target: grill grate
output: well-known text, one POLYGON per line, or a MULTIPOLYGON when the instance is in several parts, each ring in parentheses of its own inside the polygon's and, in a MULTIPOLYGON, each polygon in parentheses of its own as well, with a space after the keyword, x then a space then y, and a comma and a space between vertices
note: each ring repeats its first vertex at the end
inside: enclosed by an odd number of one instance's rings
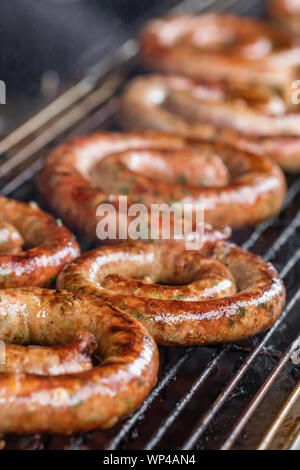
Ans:
MULTIPOLYGON (((283 420, 290 412, 299 394, 300 370, 290 360, 295 350, 300 347, 300 327, 297 312, 299 306, 300 244, 299 240, 300 224, 300 177, 288 177, 289 188, 284 206, 278 217, 264 222, 254 230, 246 229, 233 233, 234 240, 244 247, 262 255, 266 261, 272 261, 281 274, 287 288, 287 305, 284 312, 274 325, 265 333, 236 344, 207 348, 160 348, 161 370, 158 384, 139 409, 125 423, 121 423, 112 429, 67 437, 61 436, 30 436, 24 437, 8 436, 7 448, 73 449, 77 448, 98 449, 222 449, 264 448, 270 445, 283 420)), ((137 46, 134 40, 129 40, 111 57, 91 69, 81 81, 61 95, 58 99, 0 141, 0 152, 5 156, 0 168, 1 194, 25 200, 36 199, 33 178, 42 165, 43 159, 49 149, 66 137, 90 132, 99 128, 116 129, 115 119, 118 108, 118 95, 130 77, 139 71, 134 62, 137 46)), ((243 13, 260 8, 262 1, 182 1, 175 9, 184 11, 195 10, 222 10, 228 8, 232 11, 243 13)), ((290 433, 284 440, 291 448, 296 438, 294 426, 292 442, 290 433)), ((285 446, 282 442, 276 446, 285 446)))

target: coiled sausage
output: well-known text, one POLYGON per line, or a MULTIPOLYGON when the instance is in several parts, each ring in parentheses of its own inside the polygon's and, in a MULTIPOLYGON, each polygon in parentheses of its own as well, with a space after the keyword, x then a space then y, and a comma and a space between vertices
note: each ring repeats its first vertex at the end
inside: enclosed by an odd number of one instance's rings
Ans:
POLYGON ((50 347, 40 346, 35 346, 5 345, 5 355, 3 363, 0 362, 0 372, 13 373, 22 373, 40 375, 59 375, 71 373, 75 373, 90 369, 93 365, 91 355, 96 349, 96 344, 94 336, 87 332, 78 335, 78 338, 73 343, 63 346, 54 346, 50 347))
MULTIPOLYGON (((119 213, 120 194, 128 196, 128 206, 135 203, 143 203, 149 212, 153 203, 159 204, 175 202, 182 206, 186 203, 190 203, 194 212, 200 204, 205 209, 205 221, 215 226, 228 225, 236 227, 257 223, 276 214, 280 209, 285 193, 285 181, 281 170, 268 159, 237 150, 221 143, 214 143, 185 140, 168 134, 149 132, 144 133, 101 133, 74 140, 58 148, 51 153, 38 177, 38 186, 41 194, 53 211, 57 213, 67 225, 80 232, 90 239, 97 240, 96 226, 102 216, 97 214, 98 206, 105 203, 114 209, 113 217, 119 213), (211 160, 210 168, 219 179, 220 186, 197 186, 203 182, 203 158, 211 160), (230 182, 223 185, 228 177, 230 182)), ((150 226, 149 217, 146 221, 146 228, 150 226)))
POLYGON ((0 339, 6 343, 24 344, 65 345, 75 340, 80 331, 88 332, 95 337, 101 362, 91 369, 76 373, 52 376, 48 375, 44 376, 12 372, 0 374, 0 432, 27 433, 46 432, 67 434, 77 431, 87 431, 95 428, 112 426, 121 418, 131 413, 145 398, 156 382, 158 366, 158 353, 155 343, 144 327, 131 316, 94 297, 66 292, 27 287, 16 289, 2 289, 0 301, 0 339))
POLYGON ((300 168, 300 119, 299 106, 292 103, 291 96, 289 106, 283 94, 265 85, 253 86, 230 83, 197 81, 176 76, 150 75, 135 79, 126 90, 121 101, 121 124, 127 129, 153 129, 171 132, 181 135, 213 141, 218 140, 237 148, 270 157, 284 170, 288 172, 298 172, 300 168))
POLYGON ((0 197, 0 235, 2 239, 0 254, 0 287, 41 286, 49 284, 65 264, 69 262, 80 254, 79 246, 71 232, 51 216, 38 208, 35 203, 25 203, 3 197, 0 197), (23 251, 23 244, 26 251, 23 251))
POLYGON ((208 15, 191 16, 185 15, 168 17, 152 21, 143 30, 140 40, 140 56, 142 63, 152 70, 170 73, 175 73, 194 78, 225 79, 230 81, 238 78, 240 83, 262 83, 282 87, 290 84, 295 74, 295 68, 300 62, 299 46, 290 34, 261 21, 247 18, 242 18, 231 15, 206 14, 208 15))
POLYGON ((174 240, 168 243, 148 244, 141 242, 133 242, 113 247, 106 246, 86 253, 65 267, 58 277, 57 286, 76 292, 82 292, 105 299, 133 316, 143 323, 158 343, 167 345, 206 344, 238 340, 257 333, 269 327, 281 313, 285 303, 285 291, 284 286, 273 266, 264 262, 261 258, 227 242, 218 242, 213 249, 195 252, 186 250, 174 240))

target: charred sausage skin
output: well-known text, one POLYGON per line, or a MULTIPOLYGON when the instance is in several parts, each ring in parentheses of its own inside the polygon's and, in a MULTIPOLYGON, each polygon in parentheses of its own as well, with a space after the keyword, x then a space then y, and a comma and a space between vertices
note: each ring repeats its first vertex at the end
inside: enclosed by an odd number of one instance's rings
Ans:
POLYGON ((194 78, 223 79, 230 80, 238 78, 240 83, 263 83, 281 87, 290 84, 295 75, 295 69, 300 63, 299 47, 290 34, 261 21, 229 15, 208 14, 192 16, 187 15, 171 16, 157 20, 150 21, 143 30, 140 39, 140 57, 142 62, 148 69, 160 72, 175 73, 194 78))
POLYGON ((121 100, 121 124, 126 129, 152 129, 176 133, 183 136, 211 141, 219 140, 232 147, 269 157, 279 165, 284 171, 293 173, 300 171, 300 119, 299 106, 293 104, 290 96, 286 97, 281 93, 267 86, 253 86, 213 81, 197 81, 177 76, 149 75, 134 79, 129 85, 121 100))
POLYGON ((72 233, 58 221, 48 214, 38 208, 35 203, 25 203, 3 197, 0 197, 0 224, 7 223, 24 239, 18 244, 17 250, 15 246, 12 254, 11 251, 11 242, 2 246, 0 253, 0 287, 19 287, 28 285, 35 286, 41 286, 48 285, 61 269, 67 263, 80 254, 80 248, 72 233), (24 241, 25 247, 23 252, 21 249, 21 245, 24 241))
MULTIPOLYGON (((257 333, 269 327, 281 313, 285 304, 285 288, 273 266, 261 258, 227 242, 219 242, 207 252, 215 262, 222 263, 235 279, 237 291, 220 298, 211 292, 211 298, 193 301, 185 300, 187 287, 179 285, 193 282, 201 261, 193 251, 184 252, 184 247, 173 242, 163 244, 151 245, 139 241, 112 247, 103 247, 84 254, 64 268, 57 280, 57 286, 73 291, 86 293, 106 300, 135 317, 143 323, 159 344, 172 345, 206 344, 238 340, 257 333), (167 284, 171 281, 176 284, 175 295, 170 301, 170 286, 152 284, 148 285, 142 282, 149 277, 155 281, 167 284), (115 290, 110 290, 105 287, 106 278, 115 273, 119 276, 112 285, 115 290), (168 258, 168 265, 164 262, 168 258)), ((219 283, 216 273, 212 268, 211 275, 219 283)))
POLYGON ((69 292, 56 291, 34 288, 2 289, 0 303, 0 339, 6 343, 28 344, 62 345, 72 342, 80 331, 86 331, 95 336, 99 353, 102 359, 100 364, 85 372, 54 376, 42 376, 19 373, 0 373, 0 432, 26 433, 47 432, 68 434, 77 431, 87 431, 95 428, 112 426, 121 418, 131 413, 145 398, 156 382, 158 366, 158 352, 154 341, 144 327, 131 316, 99 299, 69 292))
MULTIPOLYGON (((74 140, 58 148, 51 153, 38 177, 37 183, 41 194, 53 211, 57 213, 67 225, 94 241, 99 241, 95 230, 101 217, 96 215, 99 204, 108 203, 113 206, 118 214, 119 208, 119 194, 105 190, 93 184, 91 175, 98 164, 110 155, 124 152, 131 153, 140 159, 145 151, 151 156, 153 152, 185 152, 185 156, 182 160, 182 172, 186 166, 189 153, 216 155, 227 167, 230 177, 229 183, 220 187, 200 187, 187 184, 166 184, 149 177, 135 173, 134 183, 125 190, 128 198, 128 206, 140 201, 139 197, 149 194, 153 195, 151 202, 165 203, 170 195, 175 202, 192 204, 195 209, 199 203, 205 208, 205 221, 215 226, 228 225, 235 227, 254 224, 274 215, 280 210, 286 190, 285 179, 280 169, 268 159, 238 150, 219 142, 210 143, 206 141, 187 140, 167 134, 150 131, 142 133, 101 133, 74 140)), ((146 204, 151 200, 146 200, 146 204)))

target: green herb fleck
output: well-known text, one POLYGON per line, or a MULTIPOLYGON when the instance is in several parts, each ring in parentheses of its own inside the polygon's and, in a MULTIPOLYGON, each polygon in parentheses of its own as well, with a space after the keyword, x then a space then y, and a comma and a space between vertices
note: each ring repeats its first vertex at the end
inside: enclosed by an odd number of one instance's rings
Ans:
POLYGON ((126 186, 120 188, 122 189, 120 190, 123 195, 125 195, 129 194, 130 190, 130 188, 126 186))
POLYGON ((186 185, 187 183, 187 179, 185 175, 182 174, 178 176, 177 181, 179 184, 186 185))
POLYGON ((127 397, 126 401, 127 411, 129 413, 131 413, 133 409, 133 405, 132 402, 131 397, 127 397))
POLYGON ((259 306, 260 307, 266 310, 268 310, 268 308, 266 304, 264 303, 260 303, 259 306))
POLYGON ((241 306, 239 306, 238 309, 238 313, 241 318, 242 318, 246 315, 247 311, 247 309, 245 307, 241 306))
POLYGON ((176 300, 183 300, 184 299, 184 295, 177 295, 173 298, 176 300))

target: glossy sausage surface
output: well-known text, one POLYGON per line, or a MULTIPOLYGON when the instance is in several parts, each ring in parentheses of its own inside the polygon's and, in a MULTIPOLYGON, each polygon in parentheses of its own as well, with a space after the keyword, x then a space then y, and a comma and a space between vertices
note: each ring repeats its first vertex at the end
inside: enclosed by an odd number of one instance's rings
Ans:
POLYGON ((300 120, 299 105, 292 103, 292 95, 287 96, 265 85, 248 86, 235 83, 226 84, 219 81, 197 81, 177 76, 149 75, 137 78, 130 83, 121 100, 121 123, 125 129, 152 129, 171 132, 181 135, 196 138, 205 139, 209 141, 220 140, 227 144, 240 149, 272 158, 282 169, 288 172, 300 172, 300 120))
POLYGON ((297 35, 300 35, 300 2, 297 0, 268 0, 268 11, 270 16, 276 21, 278 25, 287 29, 297 35))
POLYGON ((288 33, 261 21, 229 15, 208 14, 191 16, 187 15, 173 16, 151 21, 143 30, 140 39, 140 57, 142 62, 148 69, 170 73, 175 73, 194 78, 222 79, 231 80, 237 79, 241 83, 248 83, 252 84, 256 82, 279 86, 289 85, 295 76, 296 67, 300 62, 299 46, 292 36, 288 33))
MULTIPOLYGON (((171 135, 157 132, 131 133, 107 133, 103 132, 74 140, 54 150, 48 158, 37 180, 40 193, 54 212, 58 214, 67 225, 93 240, 97 240, 97 224, 107 216, 100 213, 98 207, 107 203, 112 210, 114 219, 119 223, 120 218, 114 216, 119 214, 120 195, 127 196, 127 207, 137 203, 143 203, 147 209, 147 228, 150 224, 149 215, 153 203, 160 204, 166 203, 168 207, 176 201, 181 209, 185 203, 190 204, 194 212, 201 206, 205 212, 204 216, 206 222, 216 226, 227 225, 234 227, 255 224, 274 215, 279 211, 283 201, 286 189, 284 176, 279 168, 269 160, 234 148, 218 142, 187 140, 171 135), (210 157, 215 162, 214 172, 222 172, 222 178, 229 178, 228 184, 220 186, 201 187, 202 162, 191 179, 190 167, 198 160, 203 162, 203 157, 210 157), (116 153, 123 162, 127 159, 125 167, 113 165, 115 171, 113 179, 108 173, 108 178, 101 176, 101 166, 110 155, 114 160, 116 153), (118 186, 125 176, 128 180, 126 187, 118 186), (180 167, 180 179, 170 182, 175 174, 179 174, 180 167), (161 165, 153 167, 154 161, 159 161, 161 165), (224 166, 228 169, 225 175, 224 166), (130 166, 133 161, 136 166, 130 166), (111 181, 111 190, 108 186, 111 181)), ((131 220, 129 214, 125 214, 126 219, 131 220)))
POLYGON ((201 252, 187 251, 175 242, 154 245, 138 242, 112 247, 103 247, 86 253, 65 267, 58 277, 56 285, 72 291, 86 293, 106 300, 130 314, 143 323, 159 344, 170 345, 206 344, 238 340, 257 333, 269 327, 281 313, 285 304, 285 288, 273 266, 261 258, 227 242, 218 242, 211 250, 201 252))
POLYGON ((129 414, 140 405, 156 382, 158 366, 158 352, 154 341, 145 328, 131 316, 96 298, 73 293, 36 288, 21 288, 17 289, 2 289, 0 301, 0 339, 8 344, 65 345, 75 340, 79 332, 84 331, 94 335, 101 362, 91 369, 82 372, 53 376, 43 376, 20 373, 0 373, 0 432, 27 433, 46 432, 67 434, 77 431, 87 431, 95 428, 112 426, 121 418, 129 414))
POLYGON ((94 336, 86 332, 78 335, 74 342, 63 346, 53 346, 49 347, 43 346, 37 346, 5 345, 5 357, 3 363, 0 363, 0 372, 11 373, 22 373, 40 375, 58 375, 81 372, 92 368, 93 366, 91 355, 96 349, 96 344, 94 336))
POLYGON ((39 286, 48 285, 64 265, 80 254, 79 246, 72 233, 63 226, 59 220, 55 220, 52 216, 39 209, 35 203, 25 203, 3 197, 0 197, 0 234, 2 226, 3 243, 0 252, 0 287, 39 286))
POLYGON ((18 231, 14 226, 6 222, 0 222, 0 254, 13 254, 17 253, 21 251, 24 244, 24 239, 18 231))

